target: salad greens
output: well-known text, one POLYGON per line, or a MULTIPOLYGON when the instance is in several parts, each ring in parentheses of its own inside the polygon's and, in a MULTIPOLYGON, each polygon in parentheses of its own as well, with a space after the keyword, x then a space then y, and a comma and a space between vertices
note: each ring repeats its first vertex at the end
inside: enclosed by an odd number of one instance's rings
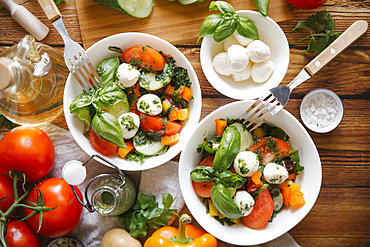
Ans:
POLYGON ((156 197, 143 194, 139 192, 136 200, 133 206, 127 212, 120 216, 118 220, 131 235, 132 237, 136 238, 140 237, 144 238, 147 234, 149 229, 157 229, 161 227, 166 225, 169 220, 176 214, 177 209, 170 209, 175 199, 170 193, 166 193, 162 194, 162 200, 163 208, 159 207, 158 202, 156 202, 156 197))
POLYGON ((334 33, 335 23, 334 19, 331 16, 327 11, 323 10, 309 17, 308 21, 299 21, 296 25, 291 32, 295 32, 299 29, 303 29, 310 30, 310 35, 309 35, 302 39, 294 42, 289 43, 289 45, 295 44, 311 37, 307 50, 301 53, 303 56, 306 52, 315 51, 320 53, 322 51, 328 46, 337 38, 339 37, 341 33, 334 33))

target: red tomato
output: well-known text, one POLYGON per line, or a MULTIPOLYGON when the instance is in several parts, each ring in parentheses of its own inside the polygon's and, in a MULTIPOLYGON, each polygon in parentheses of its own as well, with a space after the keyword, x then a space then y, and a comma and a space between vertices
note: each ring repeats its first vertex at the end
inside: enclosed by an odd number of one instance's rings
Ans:
POLYGON ((247 192, 249 193, 253 193, 257 191, 263 184, 264 183, 262 183, 258 185, 256 184, 252 181, 248 186, 247 188, 247 192))
POLYGON ((41 247, 41 243, 39 238, 35 231, 24 221, 11 220, 8 224, 7 233, 5 237, 5 239, 9 247, 30 247, 28 246, 37 247, 41 247))
MULTIPOLYGON (((211 190, 213 186, 213 182, 196 182, 192 181, 192 183, 195 193, 199 196, 206 198, 210 198, 211 196, 211 190)), ((212 166, 214 158, 214 156, 209 156, 201 161, 198 165, 199 166, 212 166)))
POLYGON ((290 146, 287 143, 280 139, 272 137, 267 137, 259 140, 256 144, 252 144, 250 148, 249 147, 249 151, 255 152, 257 149, 260 153, 262 158, 262 163, 266 164, 266 163, 270 162, 275 158, 280 158, 284 157, 289 156, 289 153, 291 150, 290 146), (276 150, 269 150, 268 146, 271 146, 271 144, 276 144, 276 150))
POLYGON ((288 2, 292 4, 295 8, 304 9, 312 9, 317 8, 324 4, 327 0, 288 0, 288 2))
POLYGON ((117 146, 106 141, 101 138, 93 131, 91 127, 90 126, 89 139, 90 143, 94 149, 96 151, 101 154, 105 156, 111 156, 117 153, 118 151, 118 146, 117 146))
POLYGON ((252 229, 259 229, 263 227, 269 220, 272 216, 274 207, 272 198, 268 190, 266 189, 262 191, 260 195, 256 198, 255 203, 253 210, 249 215, 242 217, 242 222, 243 220, 244 225, 252 229))
POLYGON ((166 135, 170 136, 180 132, 181 128, 182 128, 182 124, 175 122, 171 121, 167 121, 166 124, 163 122, 163 118, 162 118, 158 116, 150 116, 143 113, 137 110, 136 113, 140 118, 141 123, 140 126, 145 132, 153 132, 157 131, 162 135, 166 135))
POLYGON ((6 176, 0 175, 0 198, 5 198, 0 201, 0 209, 2 212, 6 212, 14 202, 14 197, 13 180, 8 176, 6 176))
POLYGON ((127 49, 123 52, 120 59, 126 63, 130 63, 133 60, 135 60, 135 63, 138 67, 151 69, 154 71, 158 71, 162 70, 165 63, 165 60, 163 56, 157 51, 147 46, 134 46, 127 49))
MULTIPOLYGON (((47 207, 53 207, 57 206, 55 209, 43 212, 42 225, 38 233, 46 237, 57 238, 71 233, 78 225, 82 217, 83 207, 78 201, 73 192, 69 184, 62 178, 57 178, 53 177, 45 180, 36 185, 39 190, 43 193, 45 205, 47 207)), ((38 213, 26 219, 33 230, 37 231, 39 226, 39 213, 38 213)), ((32 202, 36 203, 37 195, 35 186, 31 191, 26 200, 32 202)), ((81 201, 83 200, 80 190, 75 185, 74 188, 81 201)), ((34 211, 29 209, 25 209, 25 216, 29 216, 34 211)))
POLYGON ((15 170, 24 173, 26 177, 26 182, 34 182, 46 176, 51 170, 54 163, 55 155, 54 145, 48 135, 43 131, 37 127, 23 126, 19 126, 6 133, 4 137, 0 141, 0 175, 7 175, 11 170, 15 170))

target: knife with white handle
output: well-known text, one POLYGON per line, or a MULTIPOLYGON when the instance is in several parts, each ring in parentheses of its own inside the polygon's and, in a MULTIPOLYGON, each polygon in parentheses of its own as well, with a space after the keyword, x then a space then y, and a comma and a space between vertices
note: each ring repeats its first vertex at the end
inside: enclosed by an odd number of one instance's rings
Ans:
POLYGON ((10 13, 13 19, 16 21, 33 36, 34 36, 36 40, 41 40, 45 38, 49 31, 49 28, 45 25, 30 12, 23 6, 15 3, 11 0, 0 0, 0 6, 2 6, 9 10, 10 13))

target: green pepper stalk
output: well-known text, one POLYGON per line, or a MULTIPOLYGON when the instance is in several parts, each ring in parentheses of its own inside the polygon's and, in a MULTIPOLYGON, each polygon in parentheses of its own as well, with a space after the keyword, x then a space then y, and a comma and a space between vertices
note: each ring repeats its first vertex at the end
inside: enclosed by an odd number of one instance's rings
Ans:
POLYGON ((186 244, 193 240, 186 236, 185 229, 186 231, 186 224, 192 223, 191 222, 191 217, 187 214, 182 214, 180 218, 179 219, 179 223, 178 234, 174 242, 184 244, 186 244))
MULTIPOLYGON (((27 188, 29 189, 24 188, 25 192, 20 197, 17 189, 18 181, 19 177, 24 181, 25 181, 25 177, 23 173, 12 171, 10 171, 9 174, 12 178, 12 174, 13 176, 14 184, 13 182, 14 196, 14 201, 12 205, 6 212, 0 211, 0 243, 2 247, 9 247, 5 239, 5 236, 7 220, 9 217, 17 208, 21 207, 29 209, 34 211, 32 214, 40 213, 40 228, 42 221, 42 213, 45 211, 52 210, 56 208, 45 207, 43 195, 39 191, 40 195, 37 199, 37 204, 33 204, 33 206, 26 205, 21 203, 28 195, 32 188, 33 187, 27 188)), ((25 182, 21 185, 24 187, 25 182)), ((23 218, 22 220, 27 219, 23 218)))

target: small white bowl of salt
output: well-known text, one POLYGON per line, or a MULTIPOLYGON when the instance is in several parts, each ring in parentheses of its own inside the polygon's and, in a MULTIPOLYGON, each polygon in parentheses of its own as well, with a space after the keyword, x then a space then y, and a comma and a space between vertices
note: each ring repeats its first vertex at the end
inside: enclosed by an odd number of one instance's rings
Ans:
POLYGON ((343 105, 340 98, 335 93, 330 90, 326 89, 315 89, 307 94, 302 100, 300 107, 300 115, 302 120, 306 127, 315 132, 320 133, 326 133, 331 131, 337 127, 341 121, 343 116, 343 105))

